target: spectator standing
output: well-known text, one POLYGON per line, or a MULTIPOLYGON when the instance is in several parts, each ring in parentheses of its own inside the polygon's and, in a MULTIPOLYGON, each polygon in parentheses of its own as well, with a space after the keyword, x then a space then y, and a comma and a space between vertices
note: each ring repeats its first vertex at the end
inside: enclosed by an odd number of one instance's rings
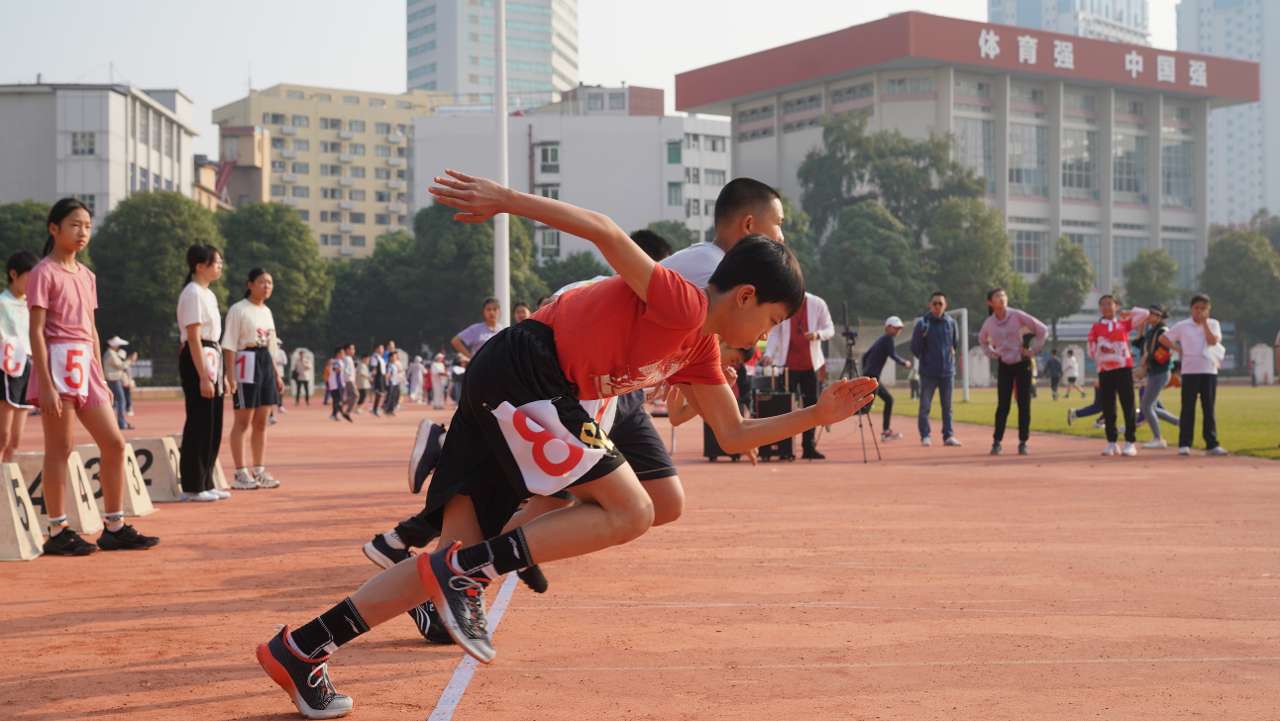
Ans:
POLYGON ((1000 287, 987 292, 989 314, 978 334, 979 346, 988 357, 997 361, 998 402, 995 414, 991 455, 1001 455, 1003 438, 1011 405, 1011 395, 1016 397, 1018 408, 1019 455, 1027 455, 1031 416, 1031 402, 1033 383, 1032 360, 1042 349, 1047 337, 1048 326, 1026 312, 1008 306, 1007 293, 1000 287), (1031 335, 1035 338, 1028 347, 1023 341, 1024 335, 1031 335))
POLYGON ((445 361, 445 353, 437 353, 430 366, 430 371, 432 376, 431 393, 432 409, 445 409, 445 399, 447 391, 448 377, 448 371, 445 361))
POLYGON ((183 500, 201 502, 224 500, 230 497, 230 493, 215 487, 213 479, 222 437, 225 404, 222 371, 222 352, 218 342, 222 334, 222 319, 217 299, 208 287, 223 275, 222 251, 211 245, 194 245, 187 251, 188 277, 177 303, 177 321, 182 341, 179 351, 178 364, 186 411, 182 435, 179 474, 183 500))
POLYGON ((1168 314, 1163 305, 1155 304, 1148 308, 1149 314, 1145 322, 1141 343, 1141 364, 1136 375, 1144 384, 1139 401, 1139 418, 1145 419, 1152 431, 1153 439, 1143 444, 1144 449, 1167 449, 1167 443, 1162 437, 1158 407, 1160 393, 1168 383, 1172 364, 1172 352, 1159 341, 1169 331, 1165 321, 1168 314))
POLYGON ((499 331, 498 320, 500 309, 497 299, 493 298, 486 298, 482 306, 483 321, 472 324, 457 334, 451 341, 452 346, 460 356, 469 360, 483 345, 499 331))
POLYGON ((1058 351, 1055 347, 1051 352, 1049 359, 1045 365, 1045 371, 1050 383, 1052 401, 1058 400, 1059 389, 1063 375, 1063 368, 1058 351))
POLYGON ((1190 455, 1196 417, 1196 400, 1200 401, 1203 416, 1202 435, 1206 445, 1206 456, 1224 456, 1229 454, 1219 443, 1216 431, 1216 393, 1218 369, 1225 355, 1225 348, 1221 345, 1222 333, 1219 321, 1210 317, 1211 307, 1210 298, 1204 294, 1197 294, 1191 298, 1191 317, 1176 324, 1161 337, 1160 344, 1178 351, 1180 357, 1182 385, 1179 431, 1179 455, 1190 455))
POLYGON ((1119 311, 1117 300, 1108 293, 1099 299, 1100 320, 1093 324, 1088 335, 1089 351, 1099 371, 1099 392, 1108 443, 1102 453, 1105 457, 1119 454, 1135 457, 1136 424, 1132 356, 1130 348, 1130 337, 1133 329, 1142 325, 1150 313, 1144 308, 1135 308, 1130 311, 1119 311), (1117 449, 1118 434, 1116 412, 1117 400, 1123 413, 1125 443, 1122 449, 1117 449))
POLYGON ((423 381, 423 366, 421 357, 415 355, 408 366, 407 373, 408 392, 410 401, 414 403, 419 403, 422 401, 423 381))
POLYGON ((356 404, 353 412, 358 414, 363 412, 364 403, 367 399, 372 386, 370 367, 372 360, 371 354, 360 360, 356 366, 356 383, 357 395, 356 404))
MULTIPOLYGON (((886 319, 884 332, 862 356, 862 371, 864 376, 879 379, 882 374, 884 366, 889 359, 914 371, 915 367, 913 362, 899 356, 896 351, 894 339, 902 331, 904 324, 898 316, 891 316, 886 319)), ((901 439, 901 434, 891 430, 891 417, 895 398, 885 385, 880 384, 875 394, 884 402, 882 439, 886 441, 901 439)))
POLYGON ((923 447, 931 446, 931 426, 929 418, 933 397, 936 391, 939 397, 943 427, 943 440, 945 446, 959 446, 963 445, 954 434, 952 419, 952 394, 959 343, 959 331, 956 322, 946 314, 947 298, 943 292, 935 291, 930 298, 928 311, 916 321, 912 334, 911 349, 920 373, 920 398, 918 418, 918 427, 923 447))
MULTIPOLYGON (((138 352, 126 354, 124 364, 122 381, 124 393, 125 409, 126 417, 134 417, 133 400, 133 391, 136 386, 132 375, 133 367, 139 357, 138 352)), ((133 429, 132 425, 127 423, 127 429, 133 429)))
POLYGON ((398 354, 393 352, 388 358, 386 375, 388 391, 384 409, 388 416, 395 416, 402 391, 403 375, 398 354))
POLYGON ((387 367, 385 350, 383 345, 377 345, 371 357, 370 372, 373 397, 371 405, 371 412, 373 416, 381 416, 383 401, 387 391, 386 371, 387 367))
POLYGON ((1082 399, 1086 396, 1080 382, 1083 378, 1079 358, 1074 354, 1074 349, 1068 348, 1066 353, 1066 357, 1063 370, 1067 383, 1065 394, 1065 398, 1069 399, 1072 389, 1078 390, 1082 399))
MULTIPOLYGON (((818 398, 818 374, 826 365, 821 343, 834 335, 834 327, 827 304, 822 298, 807 292, 800 309, 792 316, 773 328, 769 334, 765 354, 766 364, 779 364, 785 366, 789 375, 788 392, 800 392, 804 408, 814 405, 818 398)), ((815 429, 811 428, 802 434, 802 458, 810 460, 822 460, 826 457, 817 451, 815 441, 815 429)))
POLYGON ((112 396, 112 403, 117 423, 118 429, 123 430, 134 428, 127 422, 126 413, 126 402, 124 382, 127 365, 127 360, 123 348, 128 345, 127 341, 116 335, 107 341, 108 349, 102 354, 102 365, 106 381, 112 396))

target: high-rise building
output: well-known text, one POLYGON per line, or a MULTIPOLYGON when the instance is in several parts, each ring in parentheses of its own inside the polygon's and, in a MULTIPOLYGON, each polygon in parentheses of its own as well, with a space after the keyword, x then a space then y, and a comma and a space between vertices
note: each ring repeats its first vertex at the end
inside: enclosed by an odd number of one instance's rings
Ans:
POLYGON ((676 109, 732 116, 732 161, 735 172, 773 184, 793 200, 801 200, 802 188, 797 171, 809 152, 823 147, 823 118, 852 114, 865 117, 869 131, 896 131, 917 140, 940 134, 953 138, 953 153, 985 183, 985 201, 1005 218, 1016 270, 1031 278, 1048 268, 1054 241, 1064 235, 1083 248, 1095 271, 1097 291, 1109 291, 1123 283, 1123 268, 1144 249, 1164 248, 1178 264, 1177 288, 1193 289, 1208 248, 1206 124, 1211 108, 1257 102, 1260 68, 1254 63, 959 20, 912 12, 849 28, 682 73, 676 76, 676 109))
MULTIPOLYGON (((702 240, 710 236, 716 195, 732 176, 728 147, 730 123, 724 119, 662 115, 663 90, 633 87, 608 88, 583 86, 568 94, 565 101, 508 120, 510 187, 559 199, 606 213, 629 232, 657 221, 679 221, 702 240)), ((445 168, 452 167, 492 177, 497 173, 496 118, 491 112, 444 112, 414 120, 414 177, 427 180, 445 168)), ((552 260, 583 251, 598 253, 590 242, 538 224, 534 239, 539 261, 552 260)), ((430 202, 423 185, 413 186, 413 211, 430 202)))
POLYGON ((1209 204, 1211 220, 1216 223, 1242 223, 1263 207, 1280 214, 1280 43, 1280 4, 1266 0, 1183 0, 1178 6, 1178 47, 1180 51, 1202 53, 1255 61, 1261 66, 1261 97, 1258 103, 1213 110, 1209 120, 1209 204))
MULTIPOLYGON (((368 256, 378 236, 409 225, 408 207, 411 125, 414 117, 431 114, 436 107, 451 100, 445 95, 420 91, 392 94, 282 84, 251 92, 249 96, 213 110, 213 122, 220 126, 220 145, 227 149, 230 136, 252 145, 253 133, 245 140, 246 127, 265 127, 269 134, 269 199, 295 207, 314 234, 325 256, 368 256)), ((247 146, 245 159, 235 158, 246 170, 256 167, 247 146)), ((242 192, 232 189, 228 193, 233 204, 240 205, 242 192)))
MULTIPOLYGON (((492 105, 495 85, 495 0, 406 0, 407 88, 451 93, 455 104, 492 105)), ((506 1, 508 104, 512 110, 532 108, 554 101, 558 93, 574 88, 578 84, 577 0, 510 0, 506 1)))
POLYGON ((1103 40, 1144 45, 1149 45, 1149 0, 988 0, 988 18, 989 22, 1037 29, 1103 40))
POLYGON ((178 90, 144 90, 120 84, 0 84, 0 203, 30 199, 51 203, 61 197, 74 196, 85 202, 100 218, 110 212, 120 201, 135 192, 158 190, 173 191, 192 197, 194 180, 193 139, 197 135, 191 120, 192 101, 178 90))

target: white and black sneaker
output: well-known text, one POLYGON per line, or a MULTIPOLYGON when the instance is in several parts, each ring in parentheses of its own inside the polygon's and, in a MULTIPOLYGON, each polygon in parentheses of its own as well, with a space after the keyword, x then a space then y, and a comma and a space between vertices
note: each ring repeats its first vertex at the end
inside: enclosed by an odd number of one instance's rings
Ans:
POLYGON ((259 488, 259 484, 247 471, 237 470, 234 475, 231 484, 232 490, 255 490, 259 488))
POLYGON ((363 546, 364 555, 372 562, 382 568, 387 569, 410 557, 411 553, 405 548, 397 548, 391 545, 386 539, 385 534, 379 533, 363 546))
POLYGON ((442 645, 452 645, 454 641, 443 624, 433 602, 429 600, 407 612, 413 620, 419 632, 428 643, 442 645))
POLYGON ((446 428, 442 425, 434 423, 428 419, 422 421, 419 425, 409 463, 409 486, 411 493, 416 494, 420 492, 427 479, 438 463, 442 449, 446 428))
POLYGON ((419 564, 419 575, 439 613, 442 624, 454 641, 476 660, 487 664, 492 662, 496 654, 487 626, 483 602, 483 594, 489 582, 487 578, 455 573, 450 562, 456 555, 462 544, 456 541, 451 547, 428 554, 419 564))
POLYGON ((299 712, 307 719, 329 719, 341 717, 350 713, 354 703, 350 697, 337 692, 328 675, 327 663, 329 656, 313 659, 304 658, 294 650, 289 640, 289 629, 285 627, 267 643, 258 645, 256 652, 257 660, 267 674, 289 694, 299 712))

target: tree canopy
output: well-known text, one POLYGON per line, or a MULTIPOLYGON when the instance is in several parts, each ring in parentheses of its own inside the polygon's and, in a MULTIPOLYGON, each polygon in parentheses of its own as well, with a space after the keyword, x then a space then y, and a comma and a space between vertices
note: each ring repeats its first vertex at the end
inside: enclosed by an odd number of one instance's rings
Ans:
POLYGON ((1139 254, 1122 269, 1125 281, 1124 295, 1127 303, 1136 306, 1148 306, 1156 303, 1168 305, 1177 299, 1178 291, 1176 284, 1178 265, 1168 252, 1159 248, 1143 248, 1139 254))
POLYGON ((919 307, 929 292, 928 271, 921 262, 920 254, 912 245, 907 229, 878 202, 865 201, 844 209, 834 230, 821 249, 810 285, 814 293, 825 299, 834 309, 845 300, 854 316, 878 318, 908 313, 906 309, 919 307))
POLYGON ((1235 320, 1239 334, 1247 341, 1270 340, 1280 322, 1280 306, 1275 302, 1280 296, 1280 256, 1271 248, 1267 238, 1258 232, 1246 231, 1229 231, 1210 244, 1201 280, 1203 288, 1212 298, 1214 317, 1235 320))
POLYGON ((1011 306, 1025 305, 1028 295, 1026 281, 1012 268, 1012 252, 1000 213, 974 198, 951 198, 942 202, 932 217, 928 232, 930 245, 927 254, 935 287, 948 295, 950 307, 966 307, 974 314, 986 308, 985 296, 988 290, 998 287, 1006 289, 1011 306))

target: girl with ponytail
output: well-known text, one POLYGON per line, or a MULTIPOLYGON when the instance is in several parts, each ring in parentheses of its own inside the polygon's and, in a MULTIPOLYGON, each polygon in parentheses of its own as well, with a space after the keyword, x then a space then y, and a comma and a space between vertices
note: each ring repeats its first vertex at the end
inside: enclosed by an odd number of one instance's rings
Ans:
POLYGON ((222 374, 223 355, 218 342, 222 332, 222 320, 217 298, 208 287, 222 276, 223 262, 221 251, 214 246, 199 244, 190 247, 187 253, 188 274, 177 304, 177 320, 182 340, 179 356, 179 372, 185 400, 186 418, 183 431, 180 461, 180 477, 183 500, 204 502, 230 498, 230 493, 214 487, 213 477, 222 435, 224 406, 222 374))

